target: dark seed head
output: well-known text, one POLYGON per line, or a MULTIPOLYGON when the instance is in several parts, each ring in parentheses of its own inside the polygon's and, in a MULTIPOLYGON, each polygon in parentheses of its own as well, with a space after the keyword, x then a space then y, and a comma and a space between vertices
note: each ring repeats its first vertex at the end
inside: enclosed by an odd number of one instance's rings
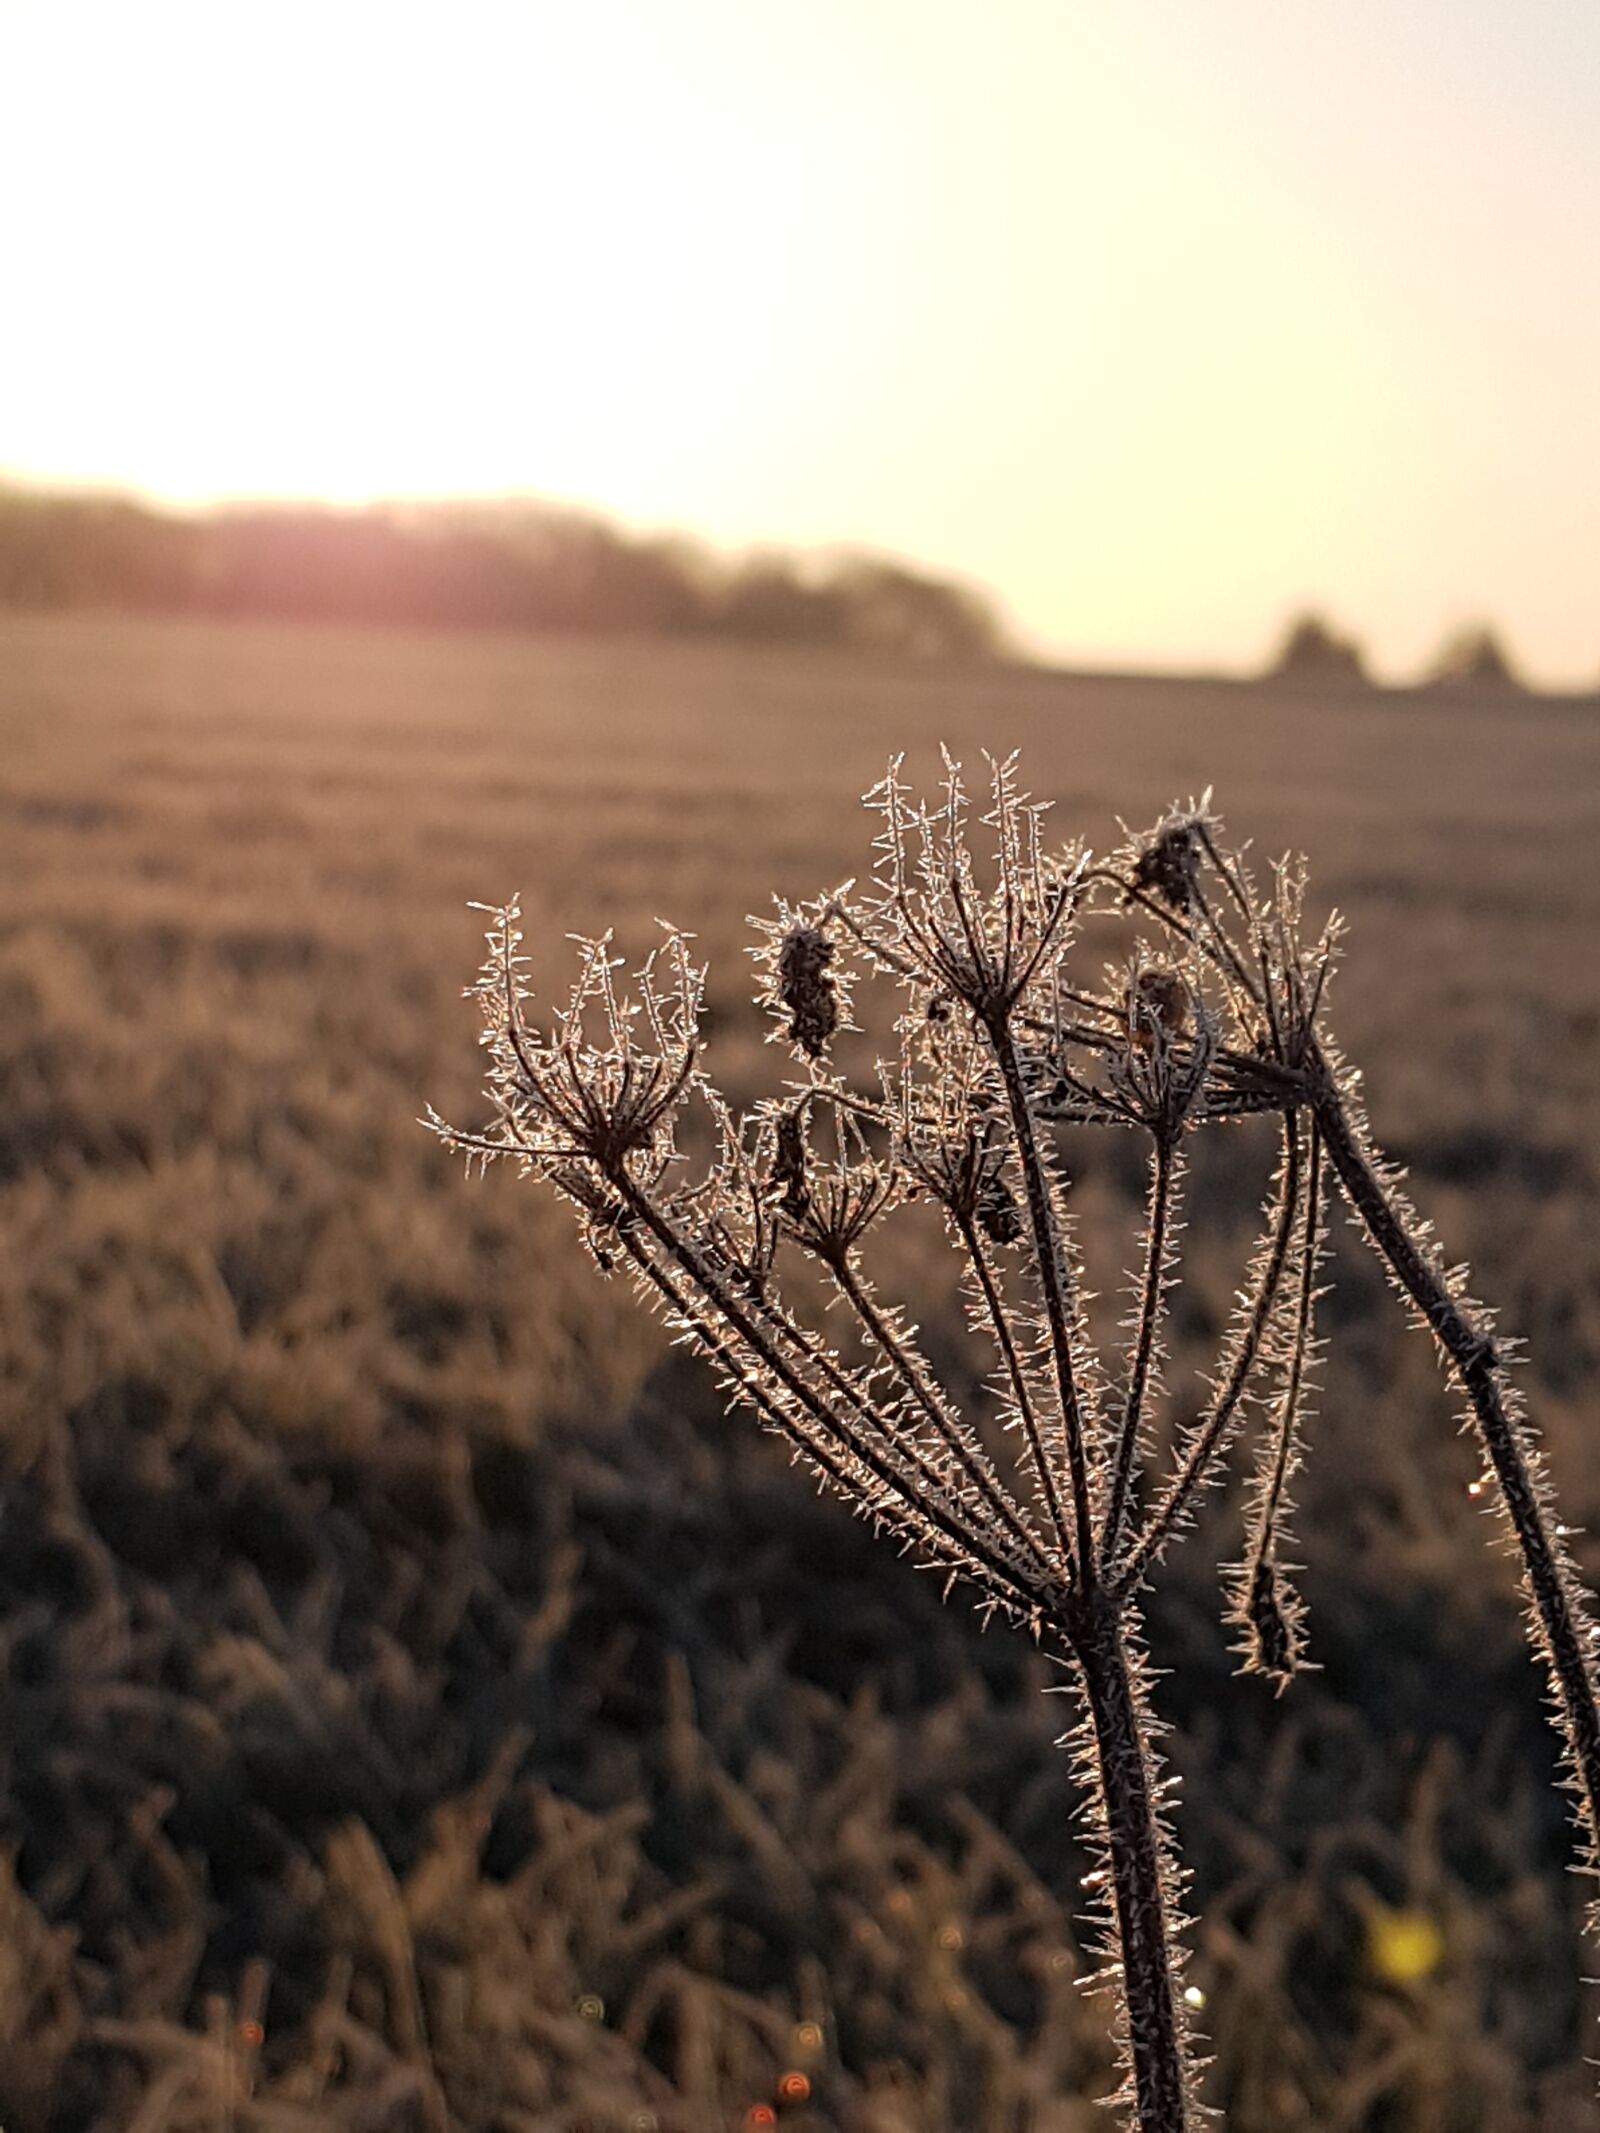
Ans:
POLYGON ((783 1211, 793 1222, 803 1221, 811 1209, 811 1195, 807 1174, 807 1162, 802 1123, 799 1110, 791 1110, 782 1115, 777 1128, 771 1182, 783 1211))
POLYGON ((1187 911, 1192 904, 1203 854, 1203 844, 1195 821, 1180 816, 1158 829, 1139 854, 1132 880, 1132 890, 1151 892, 1179 912, 1187 911))
POLYGON ((1174 971, 1153 968, 1141 971, 1128 989, 1127 1010, 1130 1041, 1137 1050, 1147 1052, 1153 1048, 1159 1035, 1174 1037, 1182 1035, 1188 1025, 1190 1009, 1190 991, 1183 978, 1174 971))
POLYGON ((790 1013, 789 1036, 811 1059, 820 1058, 838 1025, 839 1011, 836 983, 828 970, 835 953, 833 944, 817 927, 795 926, 783 937, 778 958, 779 998, 790 1013))

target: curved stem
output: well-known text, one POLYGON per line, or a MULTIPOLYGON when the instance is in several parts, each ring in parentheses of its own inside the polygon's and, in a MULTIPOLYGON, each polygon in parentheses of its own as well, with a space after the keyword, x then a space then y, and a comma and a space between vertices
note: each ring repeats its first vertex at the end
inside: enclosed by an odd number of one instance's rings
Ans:
POLYGON ((1330 1161, 1370 1238, 1437 1338, 1466 1397, 1500 1490, 1524 1566, 1526 1582, 1543 1638, 1592 1865, 1600 1860, 1600 1703, 1585 1646, 1582 1596, 1566 1564, 1545 1503, 1539 1475, 1507 1403, 1505 1382, 1494 1342, 1470 1317, 1418 1244, 1410 1223, 1384 1184, 1341 1097, 1335 1077, 1320 1049, 1313 1064, 1312 1103, 1330 1161))

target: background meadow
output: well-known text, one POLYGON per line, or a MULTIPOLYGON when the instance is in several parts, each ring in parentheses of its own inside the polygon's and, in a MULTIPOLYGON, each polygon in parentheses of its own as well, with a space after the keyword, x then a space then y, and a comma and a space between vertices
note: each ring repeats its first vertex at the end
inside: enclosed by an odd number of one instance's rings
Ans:
MULTIPOLYGON (((746 917, 868 869, 860 796, 894 750, 931 778, 938 752, 1023 749, 1028 783, 1099 846, 1209 784, 1234 835, 1310 854, 1313 902, 1351 917, 1332 1024, 1365 1073, 1375 1129, 1530 1357, 1525 1378, 1574 1524, 1600 1512, 1592 1398, 1600 1322, 1595 1066, 1600 1047, 1600 728, 1592 699, 916 667, 844 652, 74 616, 0 618, 0 1920, 0 2116, 13 2133, 420 2128, 492 2133, 700 2133, 777 2121, 802 2133, 1088 2133, 1110 2068, 1102 2002, 1086 1995, 1064 1713, 1032 1653, 873 1542, 582 1259, 563 1210, 506 1172, 469 1185, 416 1117, 477 1115, 474 900, 522 894, 541 998, 562 994, 574 930, 644 953, 659 913, 695 931, 712 962, 712 1067, 744 1097, 788 1071, 752 1001, 746 917)), ((1569 2133, 1593 2112, 1594 2018, 1539 1683, 1436 1371, 1340 1224, 1333 1341, 1298 1522, 1319 1668, 1281 1700, 1232 1674, 1214 1573, 1237 1529, 1228 1501, 1163 1576, 1151 1611, 1214 2067, 1233 2133, 1569 2133)), ((1265 1142, 1241 1127, 1196 1186, 1173 1384, 1225 1314, 1266 1174, 1265 1142)), ((1097 1286, 1114 1299, 1140 1162, 1114 1142, 1069 1154, 1097 1286)), ((902 1266, 938 1326, 955 1266, 930 1245, 902 1266)))

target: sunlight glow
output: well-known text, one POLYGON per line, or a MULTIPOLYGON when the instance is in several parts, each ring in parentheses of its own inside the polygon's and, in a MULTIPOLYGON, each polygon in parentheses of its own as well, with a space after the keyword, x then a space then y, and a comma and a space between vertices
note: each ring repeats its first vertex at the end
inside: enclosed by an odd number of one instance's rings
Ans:
POLYGON ((357 0, 215 7, 195 0, 7 0, 0 8, 0 196, 12 330, 0 346, 0 468, 20 477, 133 486, 169 498, 537 493, 725 543, 861 541, 991 583, 1033 639, 1084 662, 1234 662, 1260 657, 1292 607, 1319 604, 1392 670, 1424 657, 1451 623, 1488 616, 1536 674, 1593 685, 1600 661, 1591 590, 1600 543, 1600 16, 1583 0, 1555 0, 1534 19, 1484 0, 1422 0, 1402 13, 1366 0, 1335 12, 1062 9, 1052 0, 1002 0, 986 14, 886 0, 824 0, 800 14, 721 0, 466 1, 451 11, 357 0))

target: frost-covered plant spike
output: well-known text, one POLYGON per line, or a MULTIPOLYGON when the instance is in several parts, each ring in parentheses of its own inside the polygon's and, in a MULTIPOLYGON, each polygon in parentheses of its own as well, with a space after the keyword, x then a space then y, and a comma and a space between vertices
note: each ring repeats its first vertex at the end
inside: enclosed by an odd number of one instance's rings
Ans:
POLYGON ((872 878, 759 922, 760 997, 799 1077, 743 1115, 709 1081, 700 1043, 705 976, 684 936, 669 931, 629 984, 607 938, 578 943, 578 973, 563 1007, 536 1016, 517 904, 493 911, 479 983, 491 1118, 478 1131, 427 1121, 472 1163, 506 1158, 568 1198, 599 1265, 629 1267, 644 1297, 828 1486, 918 1559, 1033 1636, 1072 1676, 1082 1713, 1071 1737, 1099 1867, 1094 1877, 1126 2078, 1116 2101, 1137 2133, 1186 2133, 1201 2117, 1181 1976, 1183 1876, 1167 1821, 1140 1622, 1140 1595, 1247 1434, 1256 1437, 1242 1560, 1226 1574, 1226 1606, 1243 1664, 1281 1692, 1306 1660, 1307 1630, 1289 1559, 1292 1480, 1306 1452, 1327 1191, 1335 1181, 1465 1394, 1524 1566, 1531 1632, 1548 1665, 1586 1864, 1600 1864, 1600 1736, 1589 1615, 1550 1506, 1548 1482, 1494 1337, 1378 1156, 1323 1015, 1340 925, 1306 929, 1304 869, 1284 862, 1259 887, 1203 798, 1101 860, 1047 835, 1047 809, 1020 790, 1015 758, 990 763, 977 799, 951 759, 931 799, 913 792, 897 759, 866 800, 878 821, 872 878), (1181 1427, 1163 1429, 1165 1353, 1192 1136, 1258 1112, 1275 1118, 1279 1157, 1231 1322, 1181 1427), (1147 1150, 1148 1192, 1121 1343, 1104 1354, 1092 1339, 1060 1139, 1086 1126, 1134 1133, 1147 1150), (989 1363, 976 1398, 946 1381, 921 1340, 913 1300, 885 1294, 875 1274, 875 1234, 911 1201, 933 1204, 960 1262, 965 1311, 989 1363), (834 1063, 859 1001, 880 1000, 877 1071, 867 1086, 834 1063), (711 1156, 691 1162, 686 1121, 697 1108, 709 1117, 711 1156))

